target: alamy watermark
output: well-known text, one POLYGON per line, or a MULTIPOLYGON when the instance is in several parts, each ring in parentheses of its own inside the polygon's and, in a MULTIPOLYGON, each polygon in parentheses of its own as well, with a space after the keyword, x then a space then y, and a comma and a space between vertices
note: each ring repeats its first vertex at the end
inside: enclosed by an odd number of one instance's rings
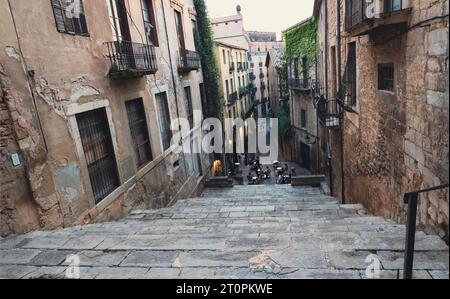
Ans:
POLYGON ((372 254, 366 257, 365 263, 370 265, 366 268, 366 270, 365 274, 367 279, 380 279, 381 275, 381 263, 379 257, 376 255, 372 254))
POLYGON ((80 279, 81 275, 80 271, 80 267, 81 261, 79 256, 77 255, 68 255, 65 262, 66 264, 67 262, 68 266, 65 272, 65 275, 67 279, 80 279))
POLYGON ((261 160, 266 160, 268 164, 278 159, 278 119, 274 118, 261 118, 257 119, 251 118, 246 119, 238 118, 235 119, 227 118, 222 121, 216 118, 209 118, 202 121, 202 112, 197 109, 194 113, 193 128, 199 128, 191 133, 192 128, 189 120, 185 118, 178 118, 171 121, 170 128, 173 134, 171 145, 183 145, 174 147, 175 153, 196 154, 202 153, 209 154, 217 153, 224 154, 256 154, 261 156, 261 160))

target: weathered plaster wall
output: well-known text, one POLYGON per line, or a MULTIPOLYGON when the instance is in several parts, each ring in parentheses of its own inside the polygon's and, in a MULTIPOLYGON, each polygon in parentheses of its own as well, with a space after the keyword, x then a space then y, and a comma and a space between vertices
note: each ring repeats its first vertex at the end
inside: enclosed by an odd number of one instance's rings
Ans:
MULTIPOLYGON (((160 208, 177 199, 189 197, 197 190, 199 183, 195 174, 185 170, 184 155, 178 156, 170 150, 164 152, 158 128, 154 93, 167 92, 171 118, 186 116, 184 101, 184 86, 191 86, 194 109, 201 110, 199 83, 203 82, 201 71, 194 71, 182 76, 178 74, 178 43, 174 19, 174 9, 182 10, 185 30, 186 48, 195 50, 191 24, 193 0, 177 1, 164 0, 165 11, 159 1, 155 1, 155 10, 160 47, 156 48, 159 70, 156 75, 135 79, 113 80, 108 78, 109 66, 104 43, 113 40, 106 1, 99 0, 85 1, 84 5, 90 36, 77 36, 56 32, 52 8, 48 0, 35 0, 32 7, 25 1, 11 1, 16 27, 15 29, 5 0, 1 2, 1 18, 0 59, 4 85, 2 102, 8 105, 7 112, 2 112, 2 128, 15 124, 15 133, 26 167, 17 169, 8 178, 13 184, 10 189, 23 181, 20 189, 25 194, 14 196, 15 205, 7 204, 7 213, 2 199, 2 234, 19 233, 40 228, 53 228, 70 225, 119 218, 134 208, 160 208), (89 177, 77 132, 75 116, 77 112, 98 107, 106 107, 111 123, 111 130, 121 186, 99 205, 94 203, 89 177), (126 115, 125 102, 140 97, 144 100, 154 161, 142 169, 137 169, 126 115), (26 194, 26 189, 24 177, 28 177, 30 194, 26 194), (6 216, 9 224, 3 233, 3 220, 6 216), (30 87, 34 94, 36 106, 34 110, 30 87), (164 17, 166 18, 169 41, 166 37, 164 17), (20 53, 15 30, 20 38, 20 53), (8 111, 11 119, 3 119, 8 111), (18 218, 13 214, 28 215, 18 218), (40 117, 40 125, 37 121, 38 112, 40 117), (24 213, 21 208, 27 203, 24 213), (174 72, 175 82, 171 79, 174 72)), ((142 13, 133 5, 129 10, 133 15, 132 35, 136 37, 142 31, 142 13)), ((15 150, 14 142, 9 140, 2 146, 2 161, 8 160, 8 154, 15 150), (3 147, 8 147, 4 155, 3 147)), ((209 172, 209 157, 205 156, 203 160, 204 174, 209 172)), ((3 133, 8 136, 12 132, 8 129, 3 133)), ((2 196, 9 193, 2 190, 2 196)))

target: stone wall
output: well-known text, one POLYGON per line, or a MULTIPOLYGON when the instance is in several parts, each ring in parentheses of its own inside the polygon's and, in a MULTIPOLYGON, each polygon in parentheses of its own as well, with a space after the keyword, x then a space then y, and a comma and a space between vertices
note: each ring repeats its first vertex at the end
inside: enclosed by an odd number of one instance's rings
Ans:
MULTIPOLYGON (((345 70, 347 55, 347 43, 355 41, 357 45, 357 99, 356 114, 345 113, 344 162, 347 201, 353 203, 362 203, 373 213, 405 223, 405 206, 403 202, 404 193, 445 183, 449 180, 448 132, 449 128, 448 45, 448 0, 434 1, 421 0, 413 2, 411 18, 407 32, 400 31, 399 27, 379 33, 354 38, 350 37, 342 37, 342 74, 345 70), (395 92, 378 91, 378 63, 394 63, 395 71, 395 92)), ((438 191, 421 196, 418 217, 419 225, 428 232, 437 234, 448 239, 448 191, 438 191)), ((340 153, 340 143, 339 130, 333 130, 331 141, 333 160, 333 189, 335 195, 340 196, 341 192, 340 153)), ((336 25, 335 4, 332 0, 329 4, 329 37, 330 47, 336 45, 335 29, 336 25)), ((331 70, 328 76, 332 81, 331 70)), ((333 95, 330 87, 329 94, 333 95)))

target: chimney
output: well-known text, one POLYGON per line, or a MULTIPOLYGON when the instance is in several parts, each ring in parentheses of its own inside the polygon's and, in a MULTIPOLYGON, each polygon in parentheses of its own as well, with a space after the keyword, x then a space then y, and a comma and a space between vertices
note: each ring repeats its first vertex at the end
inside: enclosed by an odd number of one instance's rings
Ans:
POLYGON ((239 5, 237 5, 236 10, 237 10, 237 14, 240 15, 241 15, 241 6, 239 5))

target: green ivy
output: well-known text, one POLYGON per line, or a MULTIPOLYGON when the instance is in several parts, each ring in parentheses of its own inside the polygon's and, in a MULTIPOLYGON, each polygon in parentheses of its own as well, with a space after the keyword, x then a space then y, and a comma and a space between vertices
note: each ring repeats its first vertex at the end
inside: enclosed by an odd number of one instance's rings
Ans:
POLYGON ((215 53, 215 44, 206 6, 204 0, 194 0, 194 3, 197 15, 196 19, 197 21, 198 30, 196 30, 195 38, 196 48, 201 58, 205 86, 205 90, 208 104, 206 108, 207 113, 206 117, 216 117, 222 120, 223 112, 223 106, 224 104, 223 95, 219 85, 220 75, 219 68, 215 53))
POLYGON ((288 65, 290 65, 294 57, 300 58, 305 55, 307 59, 308 69, 313 68, 316 58, 316 51, 318 51, 318 47, 316 47, 315 42, 317 35, 318 26, 316 18, 312 18, 312 19, 284 33, 284 37, 286 45, 285 58, 288 65))
POLYGON ((281 101, 278 108, 277 112, 279 135, 285 138, 289 138, 292 136, 292 132, 290 116, 289 102, 287 101, 281 101))

